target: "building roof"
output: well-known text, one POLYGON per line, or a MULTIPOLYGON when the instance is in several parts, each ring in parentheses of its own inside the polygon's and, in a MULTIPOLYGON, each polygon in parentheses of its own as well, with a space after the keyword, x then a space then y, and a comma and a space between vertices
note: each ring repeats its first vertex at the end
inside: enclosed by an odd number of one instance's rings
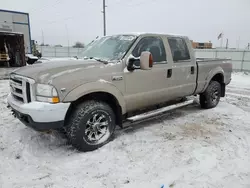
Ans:
POLYGON ((0 9, 0 12, 6 12, 11 13, 22 14, 29 15, 29 13, 21 12, 17 11, 7 10, 0 9))

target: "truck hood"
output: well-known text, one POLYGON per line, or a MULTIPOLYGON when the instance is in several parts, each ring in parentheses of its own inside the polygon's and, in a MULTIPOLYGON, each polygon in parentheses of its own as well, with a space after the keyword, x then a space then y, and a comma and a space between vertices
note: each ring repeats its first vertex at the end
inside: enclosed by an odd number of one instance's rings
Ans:
POLYGON ((40 83, 46 83, 50 82, 54 79, 67 74, 74 74, 77 72, 82 72, 88 69, 88 74, 90 74, 90 70, 97 69, 108 66, 109 64, 105 65, 104 63, 96 61, 97 60, 63 60, 59 61, 50 61, 47 63, 36 64, 32 65, 28 65, 25 67, 20 68, 14 71, 14 73, 31 78, 40 83))

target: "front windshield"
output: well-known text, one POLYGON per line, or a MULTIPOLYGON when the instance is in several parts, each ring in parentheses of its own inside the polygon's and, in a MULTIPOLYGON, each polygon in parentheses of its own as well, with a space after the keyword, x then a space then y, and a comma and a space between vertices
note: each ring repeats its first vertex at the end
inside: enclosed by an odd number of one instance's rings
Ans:
POLYGON ((136 37, 135 35, 116 35, 114 36, 108 36, 98 39, 92 43, 88 45, 84 51, 82 52, 81 56, 85 58, 96 58, 108 61, 119 60, 123 57, 123 56, 128 50, 132 43, 135 41, 136 37))

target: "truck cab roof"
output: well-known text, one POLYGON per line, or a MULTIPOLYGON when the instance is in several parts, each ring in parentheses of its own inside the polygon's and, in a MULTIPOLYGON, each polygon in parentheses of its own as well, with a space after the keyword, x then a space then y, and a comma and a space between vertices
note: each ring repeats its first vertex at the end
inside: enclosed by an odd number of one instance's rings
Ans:
POLYGON ((123 35, 129 35, 142 36, 153 35, 164 36, 177 37, 188 38, 187 36, 179 34, 164 33, 150 32, 133 32, 129 33, 121 33, 109 35, 106 36, 110 36, 123 35))

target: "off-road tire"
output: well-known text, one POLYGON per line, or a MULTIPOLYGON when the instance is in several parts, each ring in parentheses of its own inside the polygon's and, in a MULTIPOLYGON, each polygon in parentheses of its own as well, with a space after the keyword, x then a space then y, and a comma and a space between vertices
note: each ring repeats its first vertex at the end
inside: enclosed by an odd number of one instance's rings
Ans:
POLYGON ((70 114, 65 127, 67 132, 67 136, 69 140, 69 141, 74 147, 80 151, 92 151, 101 147, 110 141, 113 137, 116 124, 115 121, 115 115, 112 109, 109 105, 104 102, 92 100, 88 101, 86 101, 76 106, 76 109, 70 114), (108 120, 107 133, 106 137, 104 138, 103 136, 103 141, 100 141, 95 143, 91 143, 86 134, 87 121, 96 113, 100 113, 104 115, 108 120))
POLYGON ((211 81, 207 88, 206 89, 201 95, 200 93, 200 102, 201 108, 208 109, 213 108, 217 106, 220 100, 221 94, 221 84, 219 82, 215 81, 211 81), (218 98, 214 99, 215 97, 214 96, 217 91, 217 97, 218 98))

